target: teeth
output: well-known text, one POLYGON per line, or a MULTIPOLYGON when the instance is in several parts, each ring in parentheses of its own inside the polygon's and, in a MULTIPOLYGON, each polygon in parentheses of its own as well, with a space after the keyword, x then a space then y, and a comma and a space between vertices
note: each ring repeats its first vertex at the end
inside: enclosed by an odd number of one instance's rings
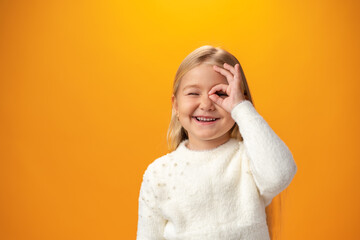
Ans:
POLYGON ((195 118, 201 121, 213 121, 217 119, 214 118, 203 118, 199 117, 201 118, 197 117, 195 118))

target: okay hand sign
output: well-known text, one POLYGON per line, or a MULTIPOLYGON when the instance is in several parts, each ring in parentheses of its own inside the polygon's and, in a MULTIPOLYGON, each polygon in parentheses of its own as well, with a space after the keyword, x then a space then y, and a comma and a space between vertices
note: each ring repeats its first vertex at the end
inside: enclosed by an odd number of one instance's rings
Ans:
POLYGON ((209 92, 209 98, 218 105, 230 113, 233 108, 238 104, 246 99, 243 93, 242 85, 241 83, 243 79, 242 78, 240 70, 240 66, 241 65, 237 64, 233 67, 225 62, 224 64, 224 68, 219 67, 215 65, 213 65, 214 70, 225 76, 229 84, 219 84, 213 87, 209 92), (229 96, 225 98, 220 97, 215 93, 219 91, 225 92, 229 96))

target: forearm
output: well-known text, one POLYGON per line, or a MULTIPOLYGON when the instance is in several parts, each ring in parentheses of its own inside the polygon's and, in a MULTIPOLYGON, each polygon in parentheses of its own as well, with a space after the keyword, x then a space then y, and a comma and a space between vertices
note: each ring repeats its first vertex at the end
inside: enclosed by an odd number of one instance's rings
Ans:
POLYGON ((277 135, 263 118, 256 110, 250 101, 247 100, 240 103, 233 108, 231 112, 231 115, 238 125, 241 134, 244 140, 245 149, 246 153, 249 158, 249 163, 252 174, 261 194, 266 194, 271 197, 276 195, 279 193, 289 185, 297 170, 297 166, 289 149, 286 145, 277 135))

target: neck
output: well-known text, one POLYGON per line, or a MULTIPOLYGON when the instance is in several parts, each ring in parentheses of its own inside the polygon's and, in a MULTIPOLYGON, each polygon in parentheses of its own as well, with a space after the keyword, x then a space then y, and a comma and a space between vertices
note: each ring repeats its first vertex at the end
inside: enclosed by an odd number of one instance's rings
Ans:
POLYGON ((225 135, 221 137, 216 139, 206 140, 195 139, 191 137, 189 137, 189 140, 187 145, 186 146, 188 149, 193 150, 209 150, 217 147, 227 142, 230 138, 230 134, 225 134, 225 135))

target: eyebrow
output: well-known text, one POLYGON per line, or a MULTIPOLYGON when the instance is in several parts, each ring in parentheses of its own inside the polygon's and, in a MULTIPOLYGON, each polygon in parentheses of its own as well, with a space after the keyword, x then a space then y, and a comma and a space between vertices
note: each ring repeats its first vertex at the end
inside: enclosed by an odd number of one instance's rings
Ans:
POLYGON ((186 89, 191 87, 195 87, 200 88, 200 86, 196 84, 191 84, 193 85, 188 85, 183 88, 183 91, 186 89))

